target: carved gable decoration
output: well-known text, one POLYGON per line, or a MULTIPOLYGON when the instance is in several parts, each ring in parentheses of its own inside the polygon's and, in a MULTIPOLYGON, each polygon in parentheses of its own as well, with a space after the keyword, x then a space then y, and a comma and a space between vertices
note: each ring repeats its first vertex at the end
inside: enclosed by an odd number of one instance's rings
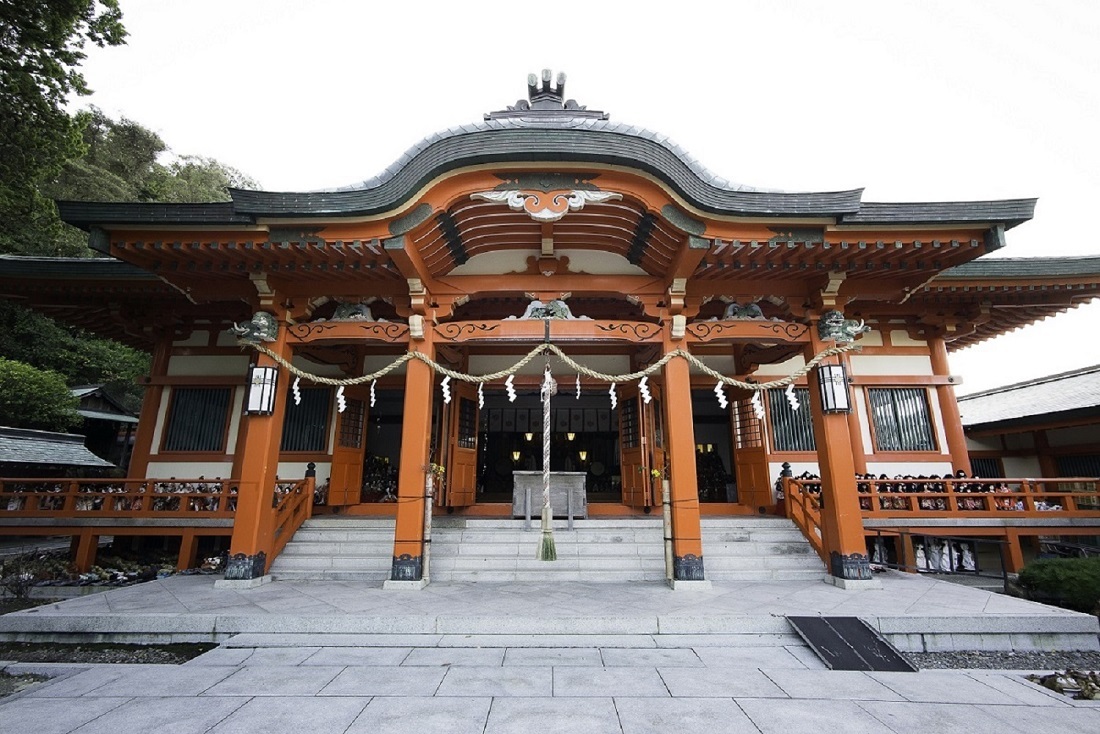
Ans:
POLYGON ((542 174, 530 174, 508 177, 500 176, 505 182, 489 191, 471 193, 471 198, 494 202, 506 203, 513 211, 526 211, 536 222, 558 222, 568 211, 579 211, 589 202, 601 203, 606 201, 623 199, 620 193, 603 191, 589 181, 596 176, 582 176, 546 173, 542 174))

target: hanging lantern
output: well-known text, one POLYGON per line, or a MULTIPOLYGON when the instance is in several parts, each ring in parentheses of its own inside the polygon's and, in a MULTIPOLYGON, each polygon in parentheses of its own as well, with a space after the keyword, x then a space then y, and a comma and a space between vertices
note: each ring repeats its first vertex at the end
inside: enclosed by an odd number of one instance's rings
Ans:
POLYGON ((843 365, 822 365, 817 368, 818 372, 818 381, 823 409, 824 413, 851 413, 851 405, 846 372, 843 365))
POLYGON ((244 413, 248 415, 273 415, 275 405, 278 370, 275 366, 258 366, 254 365, 249 368, 248 381, 248 393, 244 413))

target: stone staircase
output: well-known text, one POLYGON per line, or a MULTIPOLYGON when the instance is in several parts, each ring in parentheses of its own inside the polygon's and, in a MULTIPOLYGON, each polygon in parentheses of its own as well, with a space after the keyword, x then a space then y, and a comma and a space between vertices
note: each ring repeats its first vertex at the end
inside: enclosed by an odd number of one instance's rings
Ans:
MULTIPOLYGON (((541 538, 537 519, 527 531, 520 520, 441 517, 433 523, 429 576, 432 581, 536 582, 545 580, 606 582, 615 581, 662 581, 665 577, 661 519, 657 518, 578 519, 570 532, 562 521, 555 521, 554 539, 558 559, 550 564, 534 558, 541 538)), ((703 518, 702 529, 706 578, 715 580, 772 581, 824 579, 824 567, 798 529, 789 520, 771 517, 703 518)), ((315 517, 304 524, 273 564, 271 574, 279 579, 380 581, 389 577, 394 523, 393 519, 344 517, 315 517)))

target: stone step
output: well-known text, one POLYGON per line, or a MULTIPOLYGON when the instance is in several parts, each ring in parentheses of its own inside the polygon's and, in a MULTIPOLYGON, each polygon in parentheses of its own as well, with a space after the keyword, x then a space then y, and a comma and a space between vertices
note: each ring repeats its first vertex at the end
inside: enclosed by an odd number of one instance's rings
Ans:
MULTIPOLYGON (((429 575, 435 580, 516 582, 546 579, 585 581, 661 581, 664 577, 663 523, 659 517, 577 520, 573 530, 566 529, 564 521, 555 521, 554 536, 558 561, 542 562, 535 557, 541 538, 537 518, 525 529, 523 520, 440 517, 433 522, 429 575)), ((730 580, 798 580, 824 577, 823 565, 793 523, 785 518, 746 516, 729 518, 702 518, 702 531, 707 578, 730 580)), ((387 578, 392 561, 394 523, 391 518, 324 516, 306 522, 271 567, 276 577, 303 579, 374 580, 387 578)))

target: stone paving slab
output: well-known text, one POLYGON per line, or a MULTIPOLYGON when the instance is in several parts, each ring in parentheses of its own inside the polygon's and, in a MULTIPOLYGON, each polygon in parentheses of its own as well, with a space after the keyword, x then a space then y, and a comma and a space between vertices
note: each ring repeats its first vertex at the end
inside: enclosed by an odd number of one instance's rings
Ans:
POLYGON ((237 707, 232 713, 209 730, 209 734, 256 734, 260 732, 308 732, 312 734, 343 734, 354 722, 358 721, 371 699, 355 697, 334 697, 318 698, 286 697, 282 698, 254 698, 237 707))
POLYGON ((731 699, 715 699, 681 698, 670 699, 616 698, 615 703, 623 734, 717 734, 756 734, 759 730, 746 715, 737 702, 731 699))

